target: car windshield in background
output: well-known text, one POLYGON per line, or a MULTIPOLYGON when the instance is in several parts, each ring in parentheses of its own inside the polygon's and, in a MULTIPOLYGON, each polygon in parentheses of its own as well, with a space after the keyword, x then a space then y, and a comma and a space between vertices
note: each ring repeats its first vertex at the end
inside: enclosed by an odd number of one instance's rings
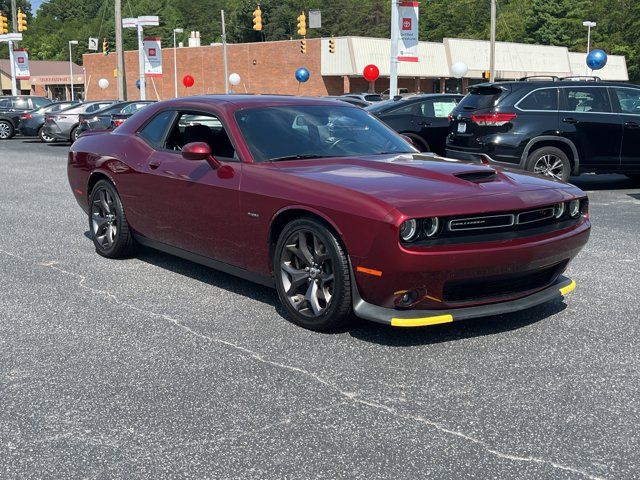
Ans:
POLYGON ((404 140, 380 122, 361 109, 345 106, 321 106, 293 106, 247 109, 236 112, 235 116, 243 136, 250 149, 255 161, 259 162, 307 158, 371 155, 390 153, 409 153, 416 152, 404 140))
POLYGON ((480 87, 476 88, 471 88, 468 94, 463 98, 459 104, 459 108, 463 108, 465 110, 480 110, 490 108, 492 108, 503 93, 503 89, 492 87, 480 87))

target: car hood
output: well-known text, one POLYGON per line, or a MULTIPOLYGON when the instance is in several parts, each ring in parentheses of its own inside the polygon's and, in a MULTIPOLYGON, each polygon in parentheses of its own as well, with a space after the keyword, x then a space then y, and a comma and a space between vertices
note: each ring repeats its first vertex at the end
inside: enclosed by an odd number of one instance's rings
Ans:
POLYGON ((553 204, 583 195, 577 187, 524 172, 423 154, 402 154, 398 155, 380 155, 368 157, 343 157, 327 159, 291 161, 275 164, 282 172, 311 181, 329 184, 335 187, 374 197, 407 216, 464 214, 523 209, 536 206, 553 204))

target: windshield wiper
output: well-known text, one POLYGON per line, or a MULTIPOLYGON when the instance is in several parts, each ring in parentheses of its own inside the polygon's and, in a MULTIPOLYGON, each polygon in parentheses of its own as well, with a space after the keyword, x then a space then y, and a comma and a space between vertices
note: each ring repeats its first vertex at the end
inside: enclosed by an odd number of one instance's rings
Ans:
POLYGON ((311 159, 323 158, 327 158, 326 156, 314 154, 299 154, 295 155, 285 156, 269 159, 270 162, 284 161, 288 160, 311 159))

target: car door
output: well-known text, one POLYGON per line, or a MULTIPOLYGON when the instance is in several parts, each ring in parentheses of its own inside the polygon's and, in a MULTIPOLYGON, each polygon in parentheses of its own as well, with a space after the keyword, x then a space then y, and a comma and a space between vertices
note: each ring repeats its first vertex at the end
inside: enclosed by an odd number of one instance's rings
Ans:
POLYGON ((421 133, 424 127, 430 125, 430 122, 422 117, 422 103, 414 100, 399 100, 397 106, 388 111, 381 114, 379 118, 390 127, 397 132, 409 135, 419 149, 423 151, 429 151, 431 147, 426 138, 422 138, 421 133))
POLYGON ((599 86, 573 86, 560 88, 561 96, 560 127, 562 135, 573 142, 578 149, 581 167, 593 168, 599 170, 615 171, 619 167, 623 128, 621 117, 613 112, 607 88, 599 86))
POLYGON ((612 87, 611 90, 613 99, 622 120, 623 126, 623 133, 620 160, 620 170, 624 172, 637 172, 640 168, 640 89, 631 87, 612 87))
POLYGON ((441 155, 445 155, 446 138, 449 131, 449 115, 457 105, 459 98, 450 96, 446 97, 434 98, 421 103, 420 116, 417 122, 420 127, 419 135, 426 140, 432 151, 441 155))
MULTIPOLYGON (((242 254, 239 245, 239 189, 243 166, 235 154, 235 150, 218 115, 208 112, 176 111, 172 125, 158 147, 154 149, 146 161, 144 181, 140 191, 139 208, 147 217, 148 235, 153 239, 178 248, 236 266, 242 254), (183 159, 180 148, 189 143, 202 141, 210 145, 213 154, 223 165, 215 170, 206 160, 195 161, 183 159)), ((153 131, 148 132, 146 127, 139 132, 142 138, 153 135, 153 131)))

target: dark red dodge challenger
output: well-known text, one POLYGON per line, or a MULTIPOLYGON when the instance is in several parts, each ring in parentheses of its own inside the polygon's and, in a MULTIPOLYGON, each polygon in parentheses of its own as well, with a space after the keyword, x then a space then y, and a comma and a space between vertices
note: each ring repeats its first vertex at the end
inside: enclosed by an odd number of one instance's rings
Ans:
POLYGON ((404 139, 362 109, 332 100, 279 96, 203 96, 160 102, 141 110, 114 131, 84 134, 71 148, 68 161, 69 182, 79 204, 88 215, 91 234, 98 254, 112 258, 130 255, 137 244, 147 245, 275 288, 290 319, 308 329, 325 330, 341 326, 352 316, 401 327, 429 325, 520 310, 563 296, 574 289, 576 283, 562 275, 570 261, 587 242, 590 230, 587 196, 576 187, 550 179, 419 153, 404 139))

